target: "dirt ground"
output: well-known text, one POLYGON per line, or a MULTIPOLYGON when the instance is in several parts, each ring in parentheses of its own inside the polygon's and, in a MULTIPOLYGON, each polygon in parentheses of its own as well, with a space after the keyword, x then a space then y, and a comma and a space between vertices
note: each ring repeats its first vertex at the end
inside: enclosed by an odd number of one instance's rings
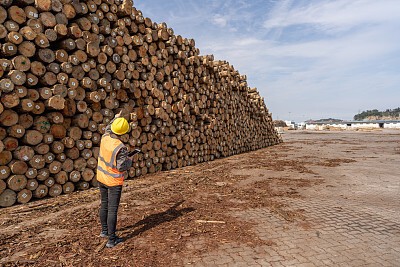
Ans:
MULTIPOLYGON (((353 193, 357 188, 357 183, 346 185, 346 175, 355 176, 374 171, 380 174, 377 178, 384 184, 386 177, 399 176, 400 140, 400 131, 386 130, 380 132, 329 132, 293 131, 283 133, 284 143, 252 152, 167 172, 158 173, 126 181, 121 200, 118 221, 118 234, 127 239, 123 244, 111 249, 104 247, 106 240, 96 236, 101 232, 98 214, 100 202, 98 190, 94 188, 55 198, 41 200, 0 210, 0 265, 13 266, 162 266, 184 265, 182 261, 215 250, 223 244, 242 243, 251 247, 276 245, 274 239, 262 239, 253 231, 254 221, 244 220, 231 215, 232 212, 243 211, 256 208, 267 208, 290 223, 300 224, 307 219, 303 209, 294 210, 281 199, 304 199, 317 189, 324 188, 326 194, 338 193, 345 198, 360 198, 379 206, 381 202, 367 196, 353 193), (203 239, 201 246, 193 246, 193 241, 203 239)), ((398 184, 389 188, 377 186, 368 189, 388 201, 398 201, 398 184)))

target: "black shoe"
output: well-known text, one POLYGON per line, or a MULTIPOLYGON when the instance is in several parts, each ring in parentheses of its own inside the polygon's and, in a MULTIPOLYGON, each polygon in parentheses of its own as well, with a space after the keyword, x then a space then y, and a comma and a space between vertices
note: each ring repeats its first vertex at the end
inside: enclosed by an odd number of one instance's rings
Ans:
POLYGON ((103 230, 99 235, 99 237, 104 238, 108 237, 108 233, 107 232, 103 232, 103 230))
POLYGON ((124 242, 126 240, 123 238, 116 237, 114 241, 108 240, 107 244, 105 245, 109 248, 111 248, 115 246, 124 242))

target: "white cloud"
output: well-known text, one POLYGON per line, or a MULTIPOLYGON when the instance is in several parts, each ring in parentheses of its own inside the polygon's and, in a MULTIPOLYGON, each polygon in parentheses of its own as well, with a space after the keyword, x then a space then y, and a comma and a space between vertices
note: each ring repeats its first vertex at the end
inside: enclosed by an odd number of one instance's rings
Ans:
POLYGON ((356 0, 352 1, 344 0, 338 0, 336 1, 310 1, 307 6, 295 6, 289 9, 288 6, 291 2, 285 1, 270 13, 270 17, 264 22, 264 27, 268 29, 281 28, 296 25, 309 24, 322 31, 331 32, 335 33, 345 31, 357 26, 364 24, 389 22, 396 21, 399 23, 400 19, 399 13, 400 7, 398 0, 388 0, 384 1, 368 0, 356 0))
POLYGON ((215 24, 221 27, 225 27, 227 23, 227 18, 218 14, 214 16, 213 20, 214 24, 215 24))
POLYGON ((256 45, 263 44, 265 41, 251 37, 249 38, 241 39, 237 40, 232 44, 235 46, 242 47, 246 47, 256 45))

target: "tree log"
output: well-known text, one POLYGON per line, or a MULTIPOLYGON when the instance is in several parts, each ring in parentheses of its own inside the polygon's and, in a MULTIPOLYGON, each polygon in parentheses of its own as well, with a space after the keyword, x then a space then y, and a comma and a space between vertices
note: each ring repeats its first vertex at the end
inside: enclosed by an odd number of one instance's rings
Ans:
POLYGON ((33 196, 36 198, 40 199, 45 197, 48 193, 48 188, 47 186, 42 184, 43 185, 39 185, 33 192, 33 196))
POLYGON ((27 184, 27 180, 25 176, 23 175, 11 175, 7 180, 7 187, 14 191, 20 191, 25 188, 27 184))
POLYGON ((10 189, 5 189, 0 195, 0 206, 3 207, 7 207, 11 206, 16 202, 17 196, 16 192, 10 189))

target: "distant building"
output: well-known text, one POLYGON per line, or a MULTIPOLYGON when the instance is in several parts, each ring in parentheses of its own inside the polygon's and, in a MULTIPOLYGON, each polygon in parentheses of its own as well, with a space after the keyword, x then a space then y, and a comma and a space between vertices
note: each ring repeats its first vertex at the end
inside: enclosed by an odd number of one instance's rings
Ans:
POLYGON ((300 130, 302 130, 306 129, 306 122, 300 122, 297 124, 297 128, 300 130))
POLYGON ((296 123, 293 121, 283 121, 286 123, 287 127, 296 128, 296 123))
POLYGON ((322 130, 324 126, 328 126, 340 128, 346 130, 346 129, 369 128, 383 128, 400 129, 400 120, 396 120, 386 121, 382 120, 380 121, 353 121, 331 122, 307 122, 306 125, 306 129, 309 130, 322 130))
POLYGON ((385 121, 383 127, 384 128, 398 128, 396 129, 400 128, 400 120, 397 120, 393 121, 385 121))

